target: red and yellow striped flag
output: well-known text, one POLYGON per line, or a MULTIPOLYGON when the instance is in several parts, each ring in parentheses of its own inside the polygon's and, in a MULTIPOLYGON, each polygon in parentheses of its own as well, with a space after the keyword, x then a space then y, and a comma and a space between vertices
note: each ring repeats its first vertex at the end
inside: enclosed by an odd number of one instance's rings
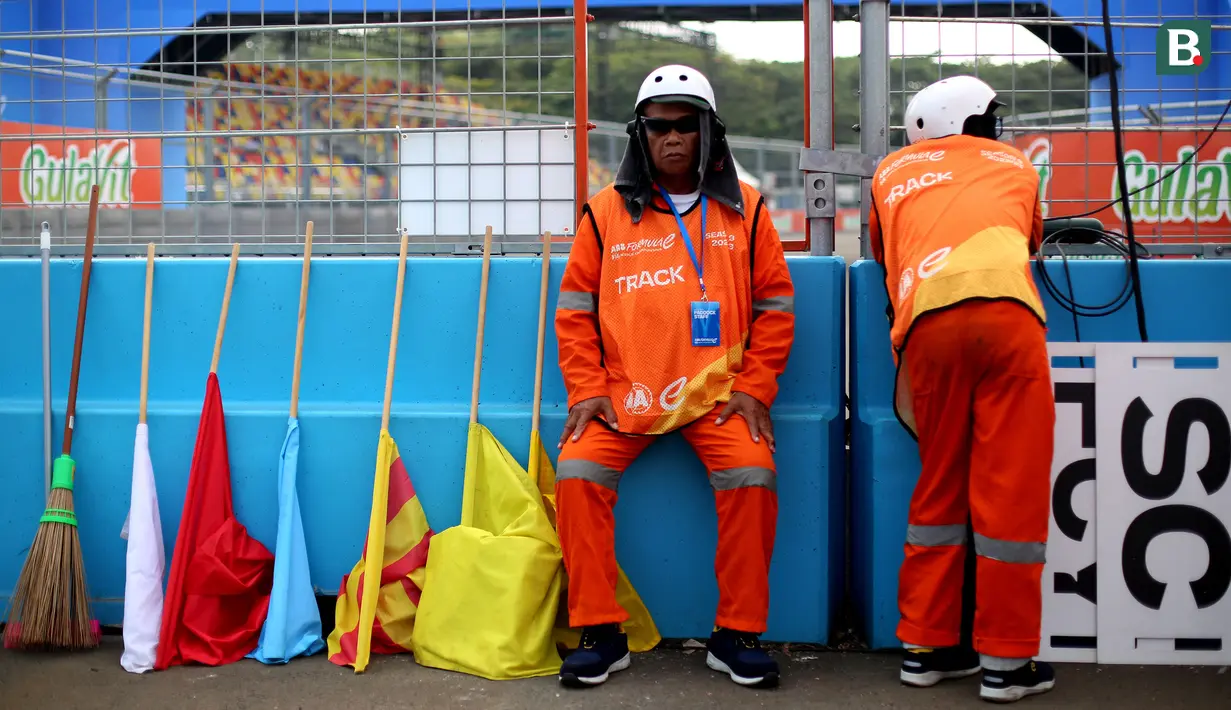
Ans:
POLYGON ((335 627, 328 639, 328 658, 336 665, 352 665, 357 673, 365 671, 371 653, 392 654, 412 651, 412 635, 426 569, 430 540, 433 534, 393 439, 385 429, 380 432, 371 516, 364 554, 349 574, 343 576, 336 605, 335 627), (379 585, 366 584, 374 576, 379 577, 379 585))

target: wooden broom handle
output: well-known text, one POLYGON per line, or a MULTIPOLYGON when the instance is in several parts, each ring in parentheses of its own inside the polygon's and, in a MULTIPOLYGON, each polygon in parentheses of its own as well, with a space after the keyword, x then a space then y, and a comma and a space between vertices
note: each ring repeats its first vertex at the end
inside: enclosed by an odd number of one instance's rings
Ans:
POLYGON ((408 232, 403 231, 400 248, 397 281, 390 341, 381 425, 381 431, 387 431, 389 426, 391 407, 391 400, 395 373, 396 355, 398 340, 408 244, 408 232))
POLYGON ((305 248, 302 267, 301 284, 294 363, 290 409, 290 418, 296 418, 298 414, 298 407, 303 346, 308 292, 310 262, 314 229, 314 221, 308 221, 306 227, 305 248))
POLYGON ((233 246, 225 289, 223 302, 218 326, 210 370, 211 374, 216 374, 220 357, 225 327, 240 248, 240 244, 236 242, 233 246))
POLYGON ((535 374, 532 415, 532 431, 538 431, 540 422, 540 409, 542 390, 546 321, 549 286, 551 243, 551 232, 544 233, 543 242, 542 271, 541 281, 535 374))
POLYGON ((486 303, 486 299, 488 287, 492 233, 492 227, 488 225, 485 233, 480 292, 472 390, 472 397, 470 413, 470 424, 477 423, 482 357, 486 303))
POLYGON ((144 424, 147 420, 148 392, 149 360, 150 335, 152 311, 153 283, 155 259, 155 244, 151 241, 147 246, 147 258, 142 342, 142 363, 139 408, 139 422, 144 424))
POLYGON ((68 456, 71 452, 71 446, 75 420, 75 410, 87 304, 92 262, 92 255, 96 234, 96 227, 99 204, 99 188, 96 183, 91 190, 82 275, 81 280, 78 311, 65 420, 65 426, 62 444, 62 454, 68 456))

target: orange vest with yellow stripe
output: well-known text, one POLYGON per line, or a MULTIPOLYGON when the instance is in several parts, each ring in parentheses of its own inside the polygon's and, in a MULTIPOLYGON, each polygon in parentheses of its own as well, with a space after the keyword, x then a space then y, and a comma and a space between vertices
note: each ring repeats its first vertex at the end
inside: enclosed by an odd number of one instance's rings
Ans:
POLYGON ((744 216, 712 199, 708 203, 705 234, 702 238, 700 201, 681 215, 688 234, 682 234, 677 221, 660 197, 633 224, 617 191, 610 185, 591 199, 576 241, 586 240, 572 250, 561 291, 557 321, 564 375, 571 388, 612 397, 621 433, 661 434, 691 423, 728 399, 739 377, 754 377, 757 394, 772 402, 773 375, 749 373, 746 355, 754 320, 767 309, 776 315, 766 319, 780 325, 763 331, 763 340, 776 356, 769 367, 779 371, 777 352, 789 350, 791 340, 793 291, 777 237, 758 192, 743 183, 744 216), (691 302, 703 299, 698 275, 683 240, 690 237, 699 259, 702 251, 707 298, 719 304, 719 346, 693 346, 691 302), (595 315, 602 362, 602 386, 586 375, 594 363, 584 359, 589 319, 595 315), (755 303, 752 279, 753 243, 756 233, 775 243, 755 250, 776 257, 757 264, 757 272, 774 274, 755 303), (590 250, 594 238, 602 252, 590 250))
POLYGON ((1042 230, 1038 191, 1039 177, 1031 162, 1017 148, 989 139, 961 135, 923 141, 888 155, 876 170, 871 187, 875 253, 886 269, 885 284, 892 312, 891 339, 899 371, 896 401, 903 421, 913 430, 913 418, 909 413, 909 383, 902 381, 906 370, 899 361, 914 323, 922 316, 973 299, 1015 300, 1025 305, 1045 324, 1045 310, 1030 270, 1030 260, 1042 230))
POLYGON ((1038 198, 1038 174, 1030 162, 1017 148, 994 141, 970 136, 952 136, 920 143, 889 155, 882 161, 872 181, 872 201, 882 236, 886 286, 893 310, 891 337, 896 351, 901 352, 913 322, 922 314, 975 298, 1019 300, 1045 322, 1044 306, 1030 272, 1031 241, 1038 198))

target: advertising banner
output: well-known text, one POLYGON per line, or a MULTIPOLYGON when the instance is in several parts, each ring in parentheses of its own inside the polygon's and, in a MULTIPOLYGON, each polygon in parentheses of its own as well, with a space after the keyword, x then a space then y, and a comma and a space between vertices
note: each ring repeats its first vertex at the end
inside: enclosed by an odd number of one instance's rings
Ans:
MULTIPOLYGON (((1123 132, 1127 186, 1135 234, 1139 238, 1157 237, 1206 241, 1221 241, 1231 239, 1231 132, 1216 132, 1194 157, 1197 148, 1205 138, 1209 128, 1197 128, 1192 131, 1123 132)), ((1017 136, 1014 141, 1039 171, 1045 216, 1056 217, 1084 214, 1117 200, 1115 206, 1093 214, 1109 231, 1123 232, 1124 224, 1116 167, 1114 135, 1110 132, 1039 132, 1017 136)))
POLYGON ((69 206, 88 206, 92 186, 96 181, 100 189, 100 207, 127 209, 162 209, 161 143, 158 139, 100 138, 75 139, 70 137, 73 133, 88 134, 94 130, 1 121, 0 132, 6 136, 0 143, 0 205, 4 208, 69 206), (12 135, 30 136, 30 140, 11 140, 12 135))

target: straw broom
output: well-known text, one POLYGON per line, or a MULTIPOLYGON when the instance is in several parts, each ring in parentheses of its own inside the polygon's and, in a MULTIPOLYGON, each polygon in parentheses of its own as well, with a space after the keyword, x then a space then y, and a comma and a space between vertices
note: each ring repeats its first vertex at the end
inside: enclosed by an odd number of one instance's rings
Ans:
POLYGON ((101 636, 98 624, 91 618, 84 568, 72 494, 75 464, 70 455, 75 420, 75 407, 99 201, 99 186, 93 185, 91 195, 73 355, 61 456, 54 461, 51 491, 32 546, 13 594, 4 639, 4 647, 21 650, 79 650, 97 647, 101 636))

